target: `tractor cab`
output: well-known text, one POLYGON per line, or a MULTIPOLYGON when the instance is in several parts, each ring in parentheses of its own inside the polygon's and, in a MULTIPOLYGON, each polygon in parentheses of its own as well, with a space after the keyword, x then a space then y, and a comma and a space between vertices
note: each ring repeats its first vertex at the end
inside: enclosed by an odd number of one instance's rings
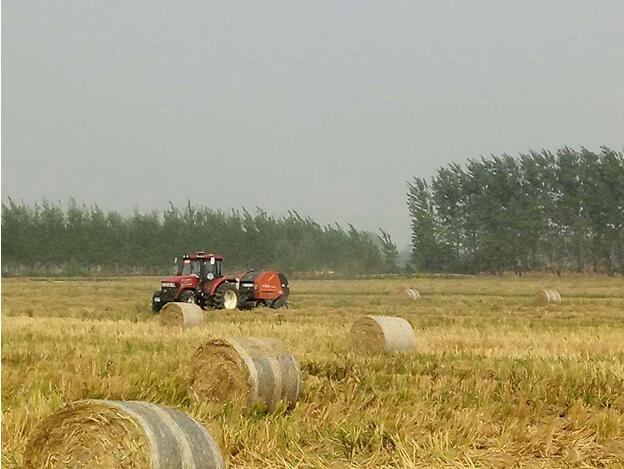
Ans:
POLYGON ((198 277, 201 283, 223 276, 222 269, 222 265, 223 257, 218 255, 208 254, 203 252, 199 252, 193 255, 184 255, 179 265, 177 275, 179 277, 188 277, 193 276, 198 277))
POLYGON ((213 284, 218 283, 224 276, 222 269, 223 256, 203 252, 198 252, 191 255, 184 255, 179 263, 177 275, 175 278, 175 283, 184 290, 194 290, 195 300, 198 296, 201 297, 205 293, 209 293, 213 284))

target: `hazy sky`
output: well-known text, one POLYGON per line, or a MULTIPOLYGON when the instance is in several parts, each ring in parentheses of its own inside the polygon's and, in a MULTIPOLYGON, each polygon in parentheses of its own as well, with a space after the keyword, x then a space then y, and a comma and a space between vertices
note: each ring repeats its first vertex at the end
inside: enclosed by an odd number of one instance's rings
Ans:
POLYGON ((407 179, 431 176, 440 165, 482 155, 571 145, 624 147, 624 0, 494 1, 395 0, 261 1, 2 0, 2 194, 29 202, 44 198, 65 202, 71 197, 109 209, 151 209, 187 201, 219 208, 260 206, 279 215, 292 207, 321 221, 351 222, 363 229, 387 228, 402 247, 410 238, 405 192, 407 179))

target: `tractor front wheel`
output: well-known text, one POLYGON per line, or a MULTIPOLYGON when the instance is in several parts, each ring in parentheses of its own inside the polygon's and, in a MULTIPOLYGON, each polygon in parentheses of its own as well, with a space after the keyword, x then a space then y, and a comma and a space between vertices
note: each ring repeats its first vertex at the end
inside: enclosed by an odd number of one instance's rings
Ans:
POLYGON ((190 290, 186 290, 181 293, 178 301, 181 302, 192 303, 196 303, 196 300, 194 292, 190 290))
POLYGON ((213 304, 216 309, 221 309, 232 310, 237 308, 239 303, 239 298, 238 291, 235 286, 229 283, 222 283, 216 290, 214 296, 213 304))

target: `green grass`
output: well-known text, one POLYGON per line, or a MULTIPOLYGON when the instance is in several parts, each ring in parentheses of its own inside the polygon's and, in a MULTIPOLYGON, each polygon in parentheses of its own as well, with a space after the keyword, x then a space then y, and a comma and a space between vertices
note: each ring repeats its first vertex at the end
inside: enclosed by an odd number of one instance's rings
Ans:
POLYGON ((26 439, 38 422, 70 400, 92 398, 149 400, 182 409, 201 421, 212 431, 231 467, 624 467, 624 280, 599 277, 562 278, 530 276, 521 278, 414 279, 292 282, 291 309, 275 311, 265 309, 234 313, 210 312, 205 326, 181 332, 163 329, 149 310, 149 299, 158 279, 55 281, 4 280, 2 303, 2 461, 5 467, 20 467, 26 439), (302 364, 304 386, 299 404, 291 413, 237 412, 228 406, 218 413, 191 402, 186 392, 186 366, 196 347, 209 338, 227 335, 276 336, 284 341, 302 364), (371 313, 406 317, 415 327, 418 345, 416 352, 400 355, 372 356, 353 352, 348 341, 349 326, 360 316, 371 313), (554 308, 534 305, 534 293, 545 285, 560 290, 564 303, 554 308), (416 287, 424 297, 415 303, 400 291, 403 286, 416 287))

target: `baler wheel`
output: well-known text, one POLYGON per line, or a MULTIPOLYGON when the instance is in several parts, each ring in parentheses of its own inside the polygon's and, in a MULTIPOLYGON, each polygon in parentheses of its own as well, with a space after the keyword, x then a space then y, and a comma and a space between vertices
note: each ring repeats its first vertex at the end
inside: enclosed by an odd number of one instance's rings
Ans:
POLYGON ((282 295, 276 299, 271 303, 270 308, 275 309, 277 309, 283 307, 287 307, 287 299, 285 295, 282 295))

